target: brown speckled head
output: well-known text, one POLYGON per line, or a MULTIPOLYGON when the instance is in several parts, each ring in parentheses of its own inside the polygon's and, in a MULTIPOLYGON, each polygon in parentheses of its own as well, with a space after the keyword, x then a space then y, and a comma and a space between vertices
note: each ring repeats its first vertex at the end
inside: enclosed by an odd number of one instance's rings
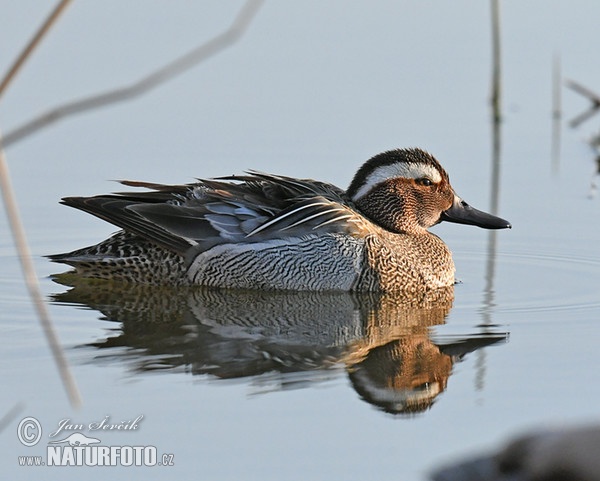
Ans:
POLYGON ((370 159, 358 170, 347 192, 360 211, 378 225, 393 232, 405 232, 420 233, 439 222, 441 214, 453 205, 455 195, 446 172, 432 155, 420 149, 398 149, 379 154, 370 159))

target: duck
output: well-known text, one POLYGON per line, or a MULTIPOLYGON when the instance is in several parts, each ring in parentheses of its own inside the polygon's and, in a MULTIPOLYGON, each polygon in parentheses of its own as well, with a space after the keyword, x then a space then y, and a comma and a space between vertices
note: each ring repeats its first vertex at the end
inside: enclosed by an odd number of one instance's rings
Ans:
POLYGON ((419 148, 403 148, 386 151, 370 158, 357 171, 346 191, 327 182, 296 178, 250 170, 243 174, 203 180, 183 185, 169 185, 135 181, 119 181, 125 186, 146 189, 86 197, 64 197, 61 203, 96 216, 120 228, 115 234, 98 244, 66 253, 48 256, 53 261, 69 265, 82 277, 132 283, 268 290, 394 292, 416 293, 451 286, 455 284, 455 266, 448 245, 427 229, 443 221, 494 229, 511 228, 509 221, 473 208, 454 192, 447 173, 433 155, 419 148))

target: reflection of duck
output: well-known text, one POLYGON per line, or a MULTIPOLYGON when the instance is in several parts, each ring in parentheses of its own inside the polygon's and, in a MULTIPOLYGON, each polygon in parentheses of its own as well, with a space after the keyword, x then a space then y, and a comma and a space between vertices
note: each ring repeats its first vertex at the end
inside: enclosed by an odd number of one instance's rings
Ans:
POLYGON ((364 398, 390 412, 420 412, 430 406, 435 398, 445 389, 452 366, 452 359, 442 353, 426 334, 407 336, 371 350, 362 362, 355 364, 350 371, 350 378, 355 388, 364 398))
POLYGON ((365 293, 270 292, 134 285, 82 279, 72 274, 58 275, 60 282, 76 285, 74 289, 55 296, 55 302, 82 304, 101 311, 108 320, 122 322, 122 332, 92 345, 99 348, 128 347, 121 355, 132 360, 136 370, 145 371, 183 366, 194 374, 208 374, 224 379, 260 376, 258 382, 279 384, 279 388, 317 382, 344 369, 348 371, 354 387, 364 399, 391 412, 412 412, 427 408, 446 387, 453 363, 465 353, 505 338, 505 334, 475 337, 465 344, 463 339, 444 345, 438 345, 429 338, 429 328, 442 323, 450 310, 453 298, 453 287, 426 292, 415 298, 408 299, 387 294, 365 293))
POLYGON ((454 265, 447 245, 426 229, 444 220, 494 229, 511 227, 507 221, 471 208, 453 192, 446 172, 430 154, 417 149, 387 151, 374 157, 360 167, 347 192, 332 185, 314 181, 257 173, 179 186, 123 182, 127 185, 151 188, 152 192, 64 198, 63 203, 88 212, 121 227, 122 231, 98 245, 50 257, 55 261, 70 264, 86 277, 114 279, 151 284, 199 285, 259 289, 363 291, 412 291, 450 286, 454 283, 454 265))
POLYGON ((408 414, 421 412, 431 407, 437 396, 445 390, 454 363, 461 360, 464 355, 475 350, 497 342, 506 336, 496 335, 474 336, 470 338, 456 339, 451 343, 441 345, 432 341, 424 328, 423 333, 404 336, 372 349, 367 352, 364 359, 350 367, 349 375, 355 389, 365 400, 387 412, 408 414))

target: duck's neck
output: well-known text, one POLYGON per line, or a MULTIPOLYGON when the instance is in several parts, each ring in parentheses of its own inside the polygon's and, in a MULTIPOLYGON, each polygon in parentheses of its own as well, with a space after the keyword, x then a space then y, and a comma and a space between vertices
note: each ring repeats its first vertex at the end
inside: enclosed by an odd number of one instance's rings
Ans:
POLYGON ((402 234, 421 235, 429 233, 426 229, 421 226, 413 210, 404 205, 404 200, 400 198, 396 198, 392 200, 383 195, 379 196, 377 192, 373 192, 360 198, 355 204, 362 214, 374 223, 390 232, 402 234))

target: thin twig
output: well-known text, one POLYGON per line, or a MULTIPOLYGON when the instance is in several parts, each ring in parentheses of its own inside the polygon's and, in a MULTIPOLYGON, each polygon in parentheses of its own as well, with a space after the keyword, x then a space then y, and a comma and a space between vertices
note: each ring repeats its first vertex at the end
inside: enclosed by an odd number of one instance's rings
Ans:
POLYGON ((19 414, 25 407, 25 403, 20 401, 12 407, 8 411, 5 415, 0 418, 0 433, 5 430, 8 426, 19 414))
POLYGON ((27 243, 25 231, 20 218, 4 152, 0 135, 0 186, 11 230, 18 253, 26 284, 41 324, 59 371, 60 376, 67 392, 71 404, 75 407, 81 406, 81 397, 52 324, 46 305, 43 299, 33 263, 31 253, 27 243))
POLYGON ((249 0, 242 8, 229 28, 212 39, 184 55, 131 84, 70 102, 51 109, 9 132, 4 138, 4 145, 8 146, 41 129, 65 117, 133 98, 141 95, 187 70, 198 63, 212 56, 236 42, 245 32, 264 0, 249 0))
POLYGON ((20 401, 13 406, 5 415, 0 418, 0 433, 17 417, 20 412, 24 409, 25 405, 24 403, 20 401))
POLYGON ((6 89, 26 61, 45 35, 56 21, 60 15, 66 8, 70 4, 72 0, 62 0, 50 14, 15 61, 9 69, 0 83, 0 98, 1 98, 6 89))

